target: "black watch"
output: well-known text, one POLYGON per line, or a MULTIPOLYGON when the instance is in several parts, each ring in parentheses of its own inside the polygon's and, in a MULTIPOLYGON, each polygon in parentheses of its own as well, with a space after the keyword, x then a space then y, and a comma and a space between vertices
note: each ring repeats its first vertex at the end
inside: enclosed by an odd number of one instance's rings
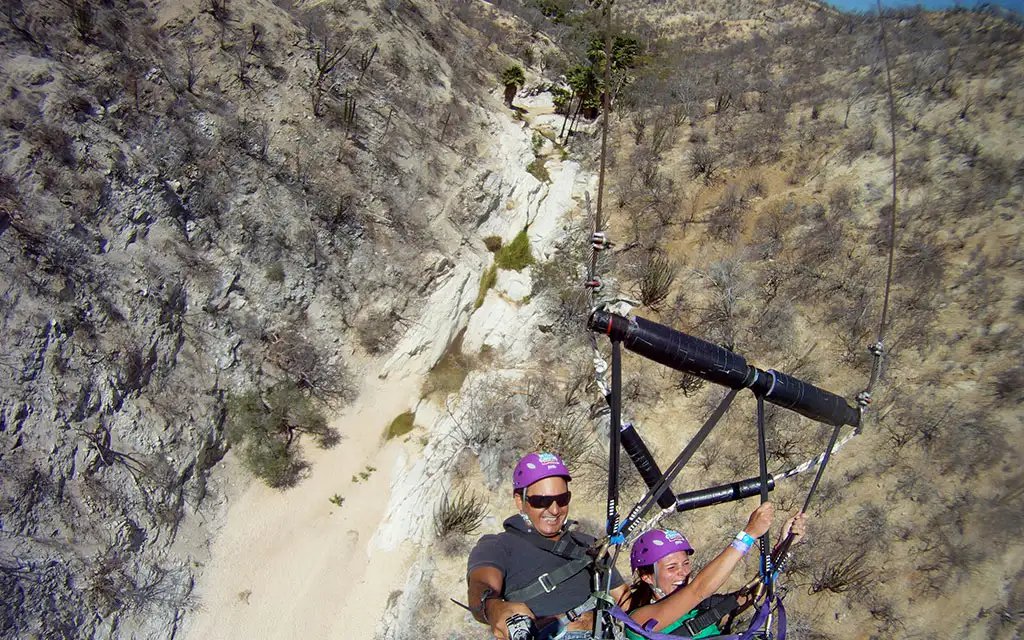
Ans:
POLYGON ((497 595, 494 589, 486 588, 481 595, 479 609, 483 618, 486 623, 490 624, 490 623, 487 617, 486 606, 486 601, 489 599, 500 599, 500 595, 497 595))

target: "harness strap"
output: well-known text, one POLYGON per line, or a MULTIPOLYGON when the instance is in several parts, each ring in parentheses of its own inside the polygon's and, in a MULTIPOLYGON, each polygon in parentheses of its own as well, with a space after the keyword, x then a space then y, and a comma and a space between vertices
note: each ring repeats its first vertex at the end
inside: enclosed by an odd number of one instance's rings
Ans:
POLYGON ((595 609, 598 599, 592 594, 589 599, 580 605, 572 609, 561 616, 559 616, 559 621, 563 626, 577 619, 584 614, 595 609))
POLYGON ((592 558, 581 558, 568 563, 553 571, 543 574, 535 581, 521 588, 505 594, 505 600, 519 602, 525 602, 556 590, 558 586, 584 570, 592 564, 592 558))
POLYGON ((691 635, 696 635, 705 629, 718 623, 719 621, 738 607, 738 599, 733 595, 728 595, 721 599, 713 606, 707 609, 698 615, 683 622, 683 625, 691 635))
MULTIPOLYGON (((715 640, 750 640, 761 631, 773 610, 773 603, 777 619, 777 628, 775 640, 785 640, 786 636, 787 618, 781 597, 776 597, 767 600, 760 604, 747 630, 740 634, 734 634, 715 636, 715 640)), ((619 607, 616 606, 610 609, 610 614, 632 632, 648 640, 692 640, 692 637, 660 633, 651 630, 657 623, 652 620, 646 625, 642 626, 634 620, 619 607)))
MULTIPOLYGON (((592 565, 594 561, 587 553, 589 547, 577 540, 571 531, 567 531, 558 541, 553 541, 512 528, 506 528, 506 532, 510 533, 549 553, 571 561, 552 571, 539 576, 537 580, 521 588, 505 593, 506 601, 525 602, 556 590, 558 586, 592 565)), ((567 526, 572 527, 575 522, 569 522, 567 526)), ((591 609, 584 609, 581 613, 591 609)))
MULTIPOLYGON (((567 559, 573 560, 589 556, 588 554, 589 546, 575 538, 572 531, 567 530, 557 542, 513 528, 507 526, 505 531, 522 539, 542 550, 567 559)), ((576 525, 576 521, 568 521, 565 528, 570 529, 576 525)))
MULTIPOLYGON (((656 632, 652 630, 656 623, 650 624, 642 626, 634 620, 619 607, 617 606, 610 609, 611 616, 621 622, 624 626, 637 635, 648 640, 680 640, 680 638, 687 640, 689 636, 681 636, 656 632)), ((741 640, 741 635, 727 635, 725 636, 719 636, 717 640, 741 640)))

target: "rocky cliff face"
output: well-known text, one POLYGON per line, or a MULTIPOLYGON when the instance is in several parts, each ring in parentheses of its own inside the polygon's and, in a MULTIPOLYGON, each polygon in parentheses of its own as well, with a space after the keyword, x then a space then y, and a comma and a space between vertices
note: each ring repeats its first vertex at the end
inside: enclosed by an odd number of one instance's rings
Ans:
MULTIPOLYGON (((253 2, 129 3, 50 2, 8 3, 0 30, 2 110, 0 114, 0 227, 3 351, 0 355, 0 596, 5 604, 0 623, 2 637, 173 637, 191 601, 193 571, 202 548, 181 542, 204 539, 211 504, 207 470, 226 453, 222 430, 226 396, 289 379, 326 404, 352 397, 347 355, 388 350, 405 329, 402 321, 447 280, 457 252, 484 259, 477 227, 488 219, 491 191, 485 178, 510 158, 481 158, 480 135, 488 133, 488 69, 499 54, 483 49, 453 13, 410 3, 351 3, 346 12, 253 2)), ((471 270, 460 275, 474 292, 480 275, 471 270)), ((447 343, 434 335, 439 355, 447 343)))

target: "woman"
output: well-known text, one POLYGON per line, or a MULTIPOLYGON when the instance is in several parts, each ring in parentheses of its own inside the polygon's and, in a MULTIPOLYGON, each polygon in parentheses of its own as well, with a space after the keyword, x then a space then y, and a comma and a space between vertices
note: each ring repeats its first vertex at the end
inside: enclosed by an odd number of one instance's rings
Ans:
MULTIPOLYGON (((755 543, 756 539, 769 530, 775 510, 770 502, 759 506, 750 516, 747 524, 730 544, 693 577, 690 557, 694 551, 688 541, 678 532, 670 530, 653 530, 645 533, 635 542, 631 552, 630 561, 635 577, 631 592, 629 616, 648 630, 666 634, 707 638, 721 633, 716 624, 697 629, 687 622, 693 620, 709 605, 705 602, 725 583, 738 563, 755 543)), ((799 512, 785 523, 780 540, 785 538, 792 530, 795 543, 806 532, 806 515, 799 512)), ((638 636, 627 630, 627 634, 635 640, 638 636)))

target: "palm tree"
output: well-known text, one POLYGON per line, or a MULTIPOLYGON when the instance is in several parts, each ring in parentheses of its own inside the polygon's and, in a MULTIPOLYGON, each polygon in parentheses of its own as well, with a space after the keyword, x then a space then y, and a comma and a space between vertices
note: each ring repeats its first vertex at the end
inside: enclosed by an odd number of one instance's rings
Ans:
POLYGON ((519 87, 525 83, 525 78, 523 70, 519 65, 511 65, 502 72, 501 79, 505 87, 504 93, 504 97, 506 105, 511 108, 513 99, 517 92, 519 87))

